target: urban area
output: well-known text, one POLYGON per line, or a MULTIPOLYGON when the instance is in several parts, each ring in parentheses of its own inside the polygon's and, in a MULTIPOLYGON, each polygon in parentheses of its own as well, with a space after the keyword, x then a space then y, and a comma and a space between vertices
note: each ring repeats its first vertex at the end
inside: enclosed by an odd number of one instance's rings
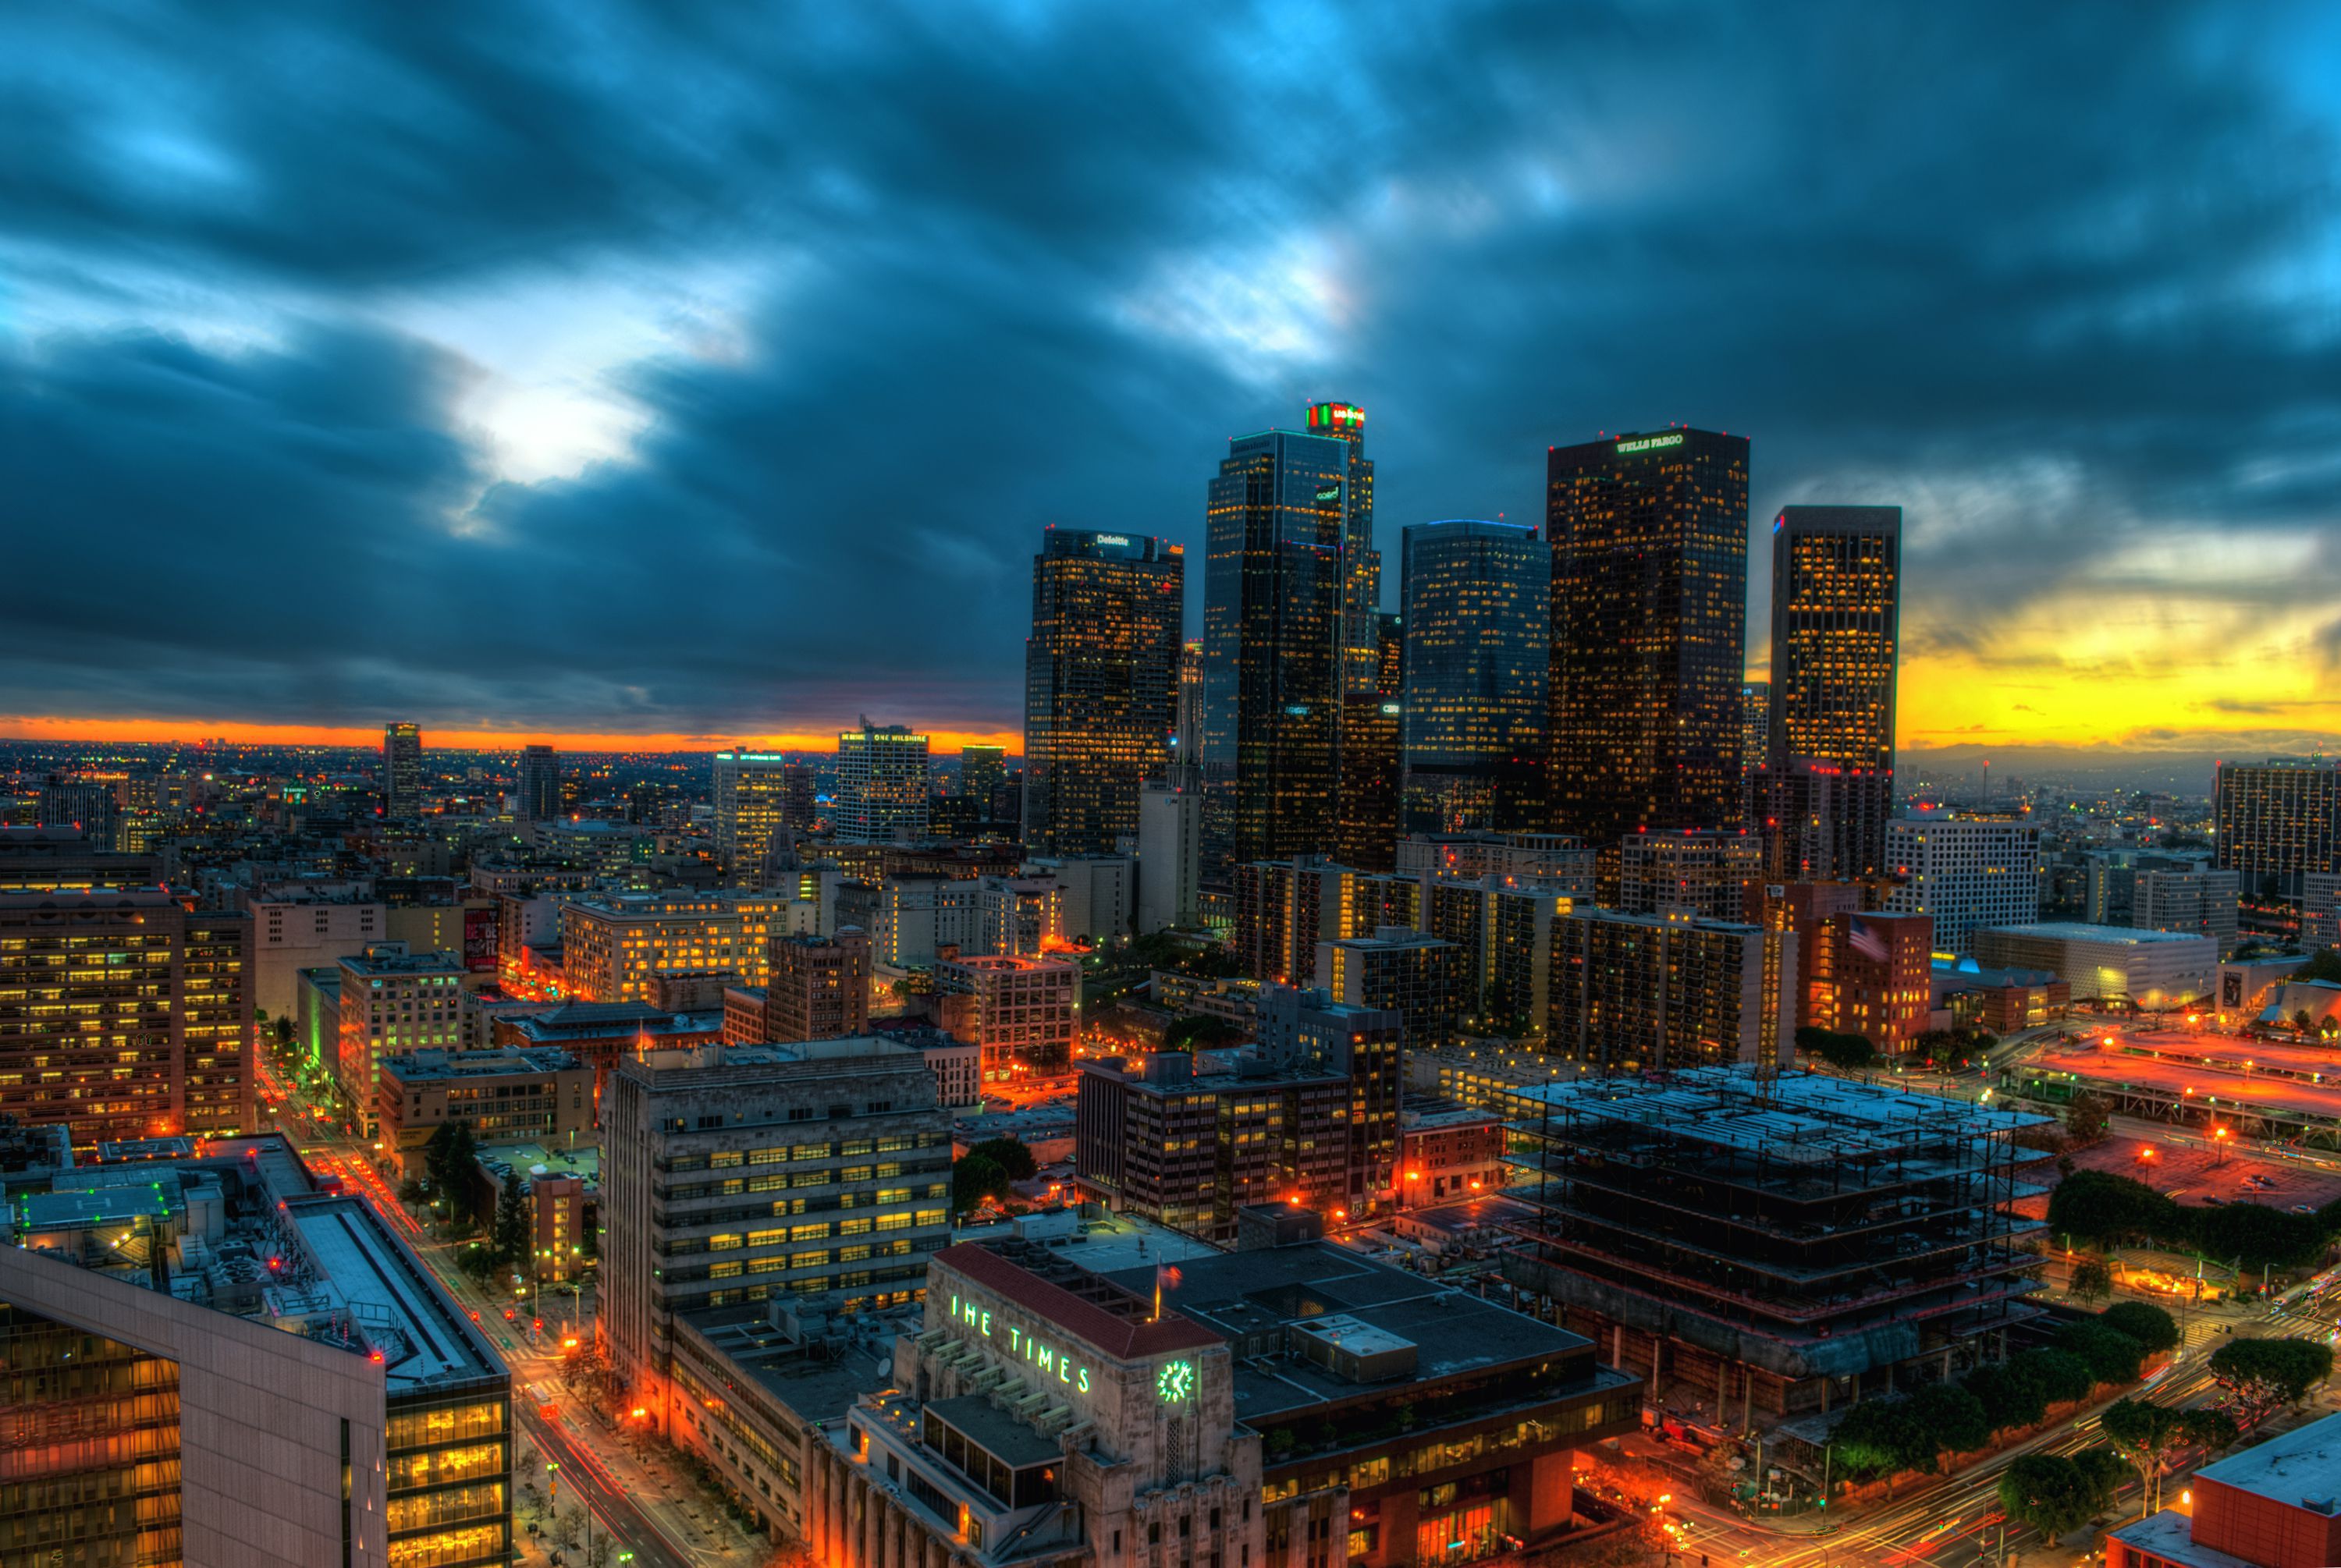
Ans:
POLYGON ((1408 521, 1385 571, 1363 408, 1329 400, 1194 458, 1202 548, 1135 533, 1035 529, 1021 744, 934 746, 909 711, 865 716, 830 748, 623 753, 433 745, 428 713, 385 724, 379 750, 214 742, 0 742, 0 1553, 5 1568, 187 1563, 383 1568, 1342 1568, 2067 1564, 2288 1568, 2340 1562, 2341 767, 2321 755, 2236 759, 2168 789, 1897 768, 1904 521, 1892 495, 1780 509, 1771 529, 1769 650, 1748 648, 1750 440, 1678 424, 1550 447, 1540 520, 1408 521))

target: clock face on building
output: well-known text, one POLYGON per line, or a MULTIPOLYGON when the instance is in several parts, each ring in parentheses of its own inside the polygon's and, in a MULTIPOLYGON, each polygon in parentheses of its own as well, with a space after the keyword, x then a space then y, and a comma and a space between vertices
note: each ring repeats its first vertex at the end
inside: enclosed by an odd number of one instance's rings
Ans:
POLYGON ((1159 1370, 1157 1381, 1158 1395, 1164 1404, 1182 1403, 1191 1395, 1194 1386, 1194 1369, 1190 1362, 1180 1360, 1164 1364, 1159 1370))

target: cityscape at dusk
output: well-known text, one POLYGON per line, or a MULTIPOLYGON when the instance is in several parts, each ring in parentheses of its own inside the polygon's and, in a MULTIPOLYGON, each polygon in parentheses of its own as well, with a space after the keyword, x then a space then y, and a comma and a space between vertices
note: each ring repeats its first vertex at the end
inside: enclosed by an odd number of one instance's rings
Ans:
POLYGON ((175 7, 103 0, 0 20, 12 155, 0 164, 0 445, 13 594, 0 625, 0 1568, 2334 1568, 2341 1536, 2341 7, 2295 3, 1738 6, 1686 0, 1131 8, 1069 4, 175 7))

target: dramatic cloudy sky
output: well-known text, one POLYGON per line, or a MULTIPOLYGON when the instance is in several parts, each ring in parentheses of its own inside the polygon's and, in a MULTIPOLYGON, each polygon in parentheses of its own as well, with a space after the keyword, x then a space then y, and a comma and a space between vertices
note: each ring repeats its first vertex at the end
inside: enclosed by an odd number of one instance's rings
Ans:
POLYGON ((2306 6, 1770 5, 876 5, 81 4, 0 21, 0 423, 7 541, 0 728, 13 733, 304 733, 416 717, 435 733, 792 737, 869 713, 950 733, 1015 730, 1032 541, 1047 521, 1200 538, 1204 486, 1229 434, 1299 420, 1307 399, 1342 396, 1368 408, 1384 550, 1409 521, 1538 511, 1546 445, 1679 420, 1754 435, 1755 585, 1766 582, 1763 521, 1789 501, 1900 501, 1909 521, 1903 740, 2255 749, 2341 727, 2341 11, 2306 6))

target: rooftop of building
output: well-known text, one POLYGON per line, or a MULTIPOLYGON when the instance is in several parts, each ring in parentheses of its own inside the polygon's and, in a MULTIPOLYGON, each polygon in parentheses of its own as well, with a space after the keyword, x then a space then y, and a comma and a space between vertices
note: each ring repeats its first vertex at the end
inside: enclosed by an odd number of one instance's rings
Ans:
MULTIPOLYGON (((1589 1339, 1330 1243, 1313 1242, 1190 1257, 1165 1273, 1164 1309, 1228 1339, 1242 1338, 1272 1328, 1320 1327, 1336 1316, 1355 1326, 1342 1335, 1347 1347, 1412 1345, 1416 1356, 1408 1380, 1418 1386, 1514 1366, 1531 1366, 1565 1355, 1592 1355, 1589 1339)), ((1235 1377, 1236 1414, 1246 1421, 1351 1400, 1389 1385, 1361 1384, 1296 1353, 1237 1365, 1235 1377)), ((1103 1278, 1132 1293, 1151 1292, 1156 1270, 1143 1265, 1107 1274, 1103 1278)), ((1621 1388, 1634 1380, 1611 1372, 1621 1388)))
POLYGON ((78 912, 92 910, 137 912, 175 906, 181 901, 169 888, 158 886, 132 888, 98 887, 85 888, 60 888, 32 890, 0 890, 0 910, 14 912, 36 912, 48 908, 78 912))
POLYGON ((1977 986, 1998 988, 2043 987, 2057 982, 2054 971, 2015 968, 1984 967, 1970 956, 1955 959, 1936 958, 1931 966, 1934 976, 1939 980, 1971 981, 1977 986))
POLYGON ((2108 1533, 2133 1553, 2142 1553, 2188 1568, 2266 1568, 2261 1564, 2194 1542, 2191 1537, 2192 1516, 2177 1508, 2167 1508, 2108 1533))
POLYGON ((1062 972, 1078 974, 1080 967, 1075 959, 1065 957, 1043 955, 1004 954, 959 957, 937 959, 936 969, 956 968, 974 972, 1011 973, 1062 972))
POLYGON ((917 1307, 852 1324, 852 1335, 834 1337, 824 1335, 810 1345, 776 1325, 766 1304, 749 1304, 677 1315, 677 1335, 694 1334, 722 1356, 737 1374, 806 1426, 839 1419, 863 1396, 893 1385, 893 1342, 896 1332, 916 1331, 917 1307))
POLYGON ((2183 944, 2201 945, 2213 942, 2214 938, 2201 934, 2159 930, 2070 921, 2042 921, 1978 928, 1977 935, 2000 934, 2137 947, 2183 944))
POLYGON ((599 1186, 600 1150, 597 1145, 587 1141, 572 1147, 556 1148, 539 1143, 502 1145, 482 1150, 477 1158, 481 1166, 500 1181, 508 1171, 527 1177, 541 1176, 578 1177, 589 1189, 599 1186))
MULTIPOLYGON (((1750 1064, 1691 1068, 1662 1078, 1601 1077, 1527 1086, 1517 1092, 1516 1101, 1549 1107, 1551 1116, 1585 1123, 1638 1126, 1685 1145, 1761 1154, 1778 1168, 1823 1169, 1876 1153, 1905 1153, 1930 1135, 1999 1138, 2026 1128, 2053 1125, 2055 1117, 1818 1074, 1788 1071, 1768 1074, 1750 1064)), ((1524 1133, 1549 1129, 1546 1118, 1527 1116, 1513 1124, 1524 1133)))
POLYGON ((676 1013, 640 1001, 602 1002, 572 1002, 552 1006, 528 1017, 512 1020, 510 1025, 530 1037, 547 1039, 601 1037, 620 1034, 715 1033, 722 1029, 721 1012, 676 1013))
POLYGON ((210 1142, 201 1154, 125 1151, 121 1163, 48 1171, 44 1192, 17 1184, 5 1216, 8 1239, 105 1277, 319 1340, 382 1362, 392 1394, 505 1374, 493 1347, 368 1203, 357 1196, 323 1194, 289 1141, 271 1136, 210 1142))
POLYGON ((357 956, 346 956, 340 959, 340 968, 345 972, 361 977, 460 976, 469 972, 462 955, 452 951, 410 952, 403 950, 389 951, 380 944, 357 956))
POLYGON ((2330 1514, 2341 1500, 2341 1416, 2333 1414, 2203 1467, 2196 1474, 2198 1481, 2213 1481, 2282 1503, 2306 1506, 2313 1499, 2325 1504, 2319 1511, 2330 1514))
POLYGON ((705 1045, 688 1047, 655 1048, 637 1054, 619 1063, 618 1073, 658 1087, 680 1087, 695 1082, 744 1078, 785 1072, 788 1068, 858 1062, 914 1066, 924 1073, 924 1055, 914 1047, 876 1036, 781 1044, 705 1045))
POLYGON ((584 1065, 572 1053, 551 1047, 516 1047, 463 1051, 429 1049, 386 1055, 380 1058, 379 1068, 382 1073, 407 1084, 521 1076, 536 1076, 581 1069, 584 1065))
POLYGON ((1045 1243, 1018 1237, 980 1242, 960 1242, 933 1255, 933 1262, 1023 1307, 1109 1355, 1127 1362, 1176 1350, 1205 1348, 1220 1343, 1222 1335, 1168 1307, 1158 1317, 1152 1309, 1153 1270, 1131 1271, 1144 1277, 1137 1285, 1088 1270, 1045 1243))

